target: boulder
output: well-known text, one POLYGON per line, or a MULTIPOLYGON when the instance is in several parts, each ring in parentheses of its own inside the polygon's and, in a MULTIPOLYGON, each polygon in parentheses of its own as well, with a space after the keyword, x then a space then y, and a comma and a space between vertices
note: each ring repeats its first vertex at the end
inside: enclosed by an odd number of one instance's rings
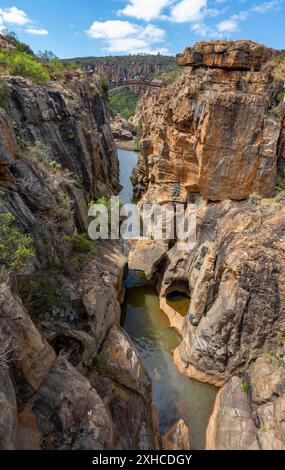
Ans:
POLYGON ((115 448, 121 450, 160 450, 160 439, 159 435, 157 414, 152 402, 151 392, 145 397, 135 391, 101 375, 95 375, 91 373, 89 376, 89 380, 104 402, 105 406, 111 411, 114 429, 115 448))
POLYGON ((190 438, 189 431, 188 427, 183 419, 178 420, 168 432, 163 436, 162 441, 162 445, 164 450, 169 451, 178 451, 189 450, 191 449, 190 444, 190 438))
POLYGON ((129 255, 129 259, 128 266, 130 270, 136 270, 141 271, 145 273, 146 277, 149 281, 153 280, 155 275, 160 271, 161 265, 166 257, 167 251, 167 247, 166 243, 155 241, 145 240, 135 244, 134 248, 130 251, 129 255))
POLYGON ((100 374, 109 377, 114 381, 144 396, 148 395, 151 390, 151 383, 145 368, 138 352, 126 332, 114 324, 110 330, 104 342, 98 358, 98 369, 100 374))
POLYGON ((97 450, 109 449, 113 447, 113 428, 111 418, 101 399, 95 390, 91 386, 88 380, 84 377, 70 364, 63 358, 59 358, 40 388, 29 403, 28 407, 32 412, 36 414, 39 431, 41 435, 41 447, 50 449, 97 450))

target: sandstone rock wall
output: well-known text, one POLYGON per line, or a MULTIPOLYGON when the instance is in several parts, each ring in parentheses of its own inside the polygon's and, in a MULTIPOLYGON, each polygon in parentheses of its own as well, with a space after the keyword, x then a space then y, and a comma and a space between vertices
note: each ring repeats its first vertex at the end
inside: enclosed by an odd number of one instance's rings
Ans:
POLYGON ((185 66, 185 71, 177 79, 175 83, 155 92, 145 101, 142 116, 144 127, 142 146, 142 156, 134 173, 133 180, 137 195, 147 200, 155 199, 162 202, 177 200, 185 201, 193 193, 198 193, 208 200, 217 201, 228 199, 240 200, 245 199, 252 193, 257 193, 268 198, 274 194, 277 177, 277 150, 282 128, 282 114, 278 100, 279 93, 283 90, 283 82, 274 78, 274 59, 276 52, 254 43, 245 41, 225 42, 213 41, 208 43, 199 43, 178 57, 178 64, 185 66))
POLYGON ((259 357, 244 376, 240 377, 234 376, 220 391, 217 397, 215 407, 207 431, 207 450, 285 450, 285 418, 284 414, 285 400, 285 373, 284 362, 272 354, 259 357))
POLYGON ((135 372, 141 366, 140 359, 129 338, 125 337, 120 328, 120 303, 124 298, 123 277, 126 262, 118 243, 105 241, 94 244, 84 236, 88 225, 87 202, 102 195, 109 196, 119 191, 119 164, 110 126, 108 108, 105 100, 94 84, 76 80, 66 83, 56 82, 46 87, 38 86, 19 78, 4 77, 12 91, 5 108, 0 113, 0 215, 13 216, 13 227, 18 229, 11 236, 22 233, 32 239, 36 255, 24 266, 8 266, 0 266, 0 433, 0 449, 94 449, 157 448, 159 444, 155 412, 152 406, 151 387, 146 373, 137 376, 129 367, 129 353, 133 355, 132 365, 135 372), (110 329, 113 334, 109 354, 121 344, 121 353, 110 370, 110 364, 104 365, 102 347, 110 336, 110 329))
POLYGON ((217 203, 202 207, 198 212, 197 246, 191 253, 179 252, 175 246, 168 254, 168 260, 161 284, 160 293, 162 297, 172 291, 179 290, 180 285, 187 286, 191 301, 188 314, 184 323, 182 343, 175 354, 175 359, 181 370, 192 377, 222 386, 233 375, 246 369, 253 360, 264 352, 270 352, 275 349, 278 343, 278 334, 285 331, 285 311, 283 282, 285 265, 284 252, 285 230, 284 196, 282 192, 278 198, 268 201, 257 198, 244 203, 232 202, 217 203))

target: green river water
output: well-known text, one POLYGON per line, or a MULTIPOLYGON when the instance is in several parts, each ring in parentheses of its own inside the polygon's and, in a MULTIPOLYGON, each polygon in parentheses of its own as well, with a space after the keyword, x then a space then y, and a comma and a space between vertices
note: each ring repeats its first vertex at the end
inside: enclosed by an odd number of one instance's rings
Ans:
MULTIPOLYGON (((166 432, 181 416, 189 426, 191 437, 191 449, 203 449, 205 445, 205 434, 209 418, 212 411, 217 390, 215 387, 192 380, 180 373, 172 359, 172 353, 182 340, 175 329, 171 328, 167 317, 159 306, 159 298, 155 288, 149 285, 141 273, 131 271, 125 281, 126 293, 125 301, 122 307, 122 325, 129 334, 140 353, 153 384, 153 399, 159 415, 161 433, 166 432)), ((118 150, 121 170, 121 183, 123 187, 120 197, 126 202, 131 202, 133 195, 130 177, 138 158, 138 153, 122 150, 118 150)), ((190 300, 175 293, 169 301, 170 305, 183 315, 187 313, 190 300)))

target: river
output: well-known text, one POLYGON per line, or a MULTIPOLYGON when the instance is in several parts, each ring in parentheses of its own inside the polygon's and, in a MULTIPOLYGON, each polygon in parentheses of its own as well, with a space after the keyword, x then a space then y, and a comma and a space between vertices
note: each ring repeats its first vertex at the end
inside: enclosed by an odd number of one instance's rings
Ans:
MULTIPOLYGON (((153 384, 153 400, 158 412, 161 434, 165 433, 181 416, 189 426, 191 437, 191 449, 205 449, 205 438, 208 421, 212 411, 217 390, 215 387, 192 380, 180 373, 172 359, 172 353, 181 341, 180 335, 170 326, 168 318, 159 306, 159 297, 154 287, 148 285, 142 273, 131 271, 125 281, 126 293, 125 301, 122 307, 122 325, 129 334, 140 353, 153 384)), ((131 202, 133 194, 130 178, 133 169, 137 162, 138 153, 124 150, 118 150, 120 165, 121 183, 123 188, 119 196, 126 202, 131 202)), ((186 299, 177 297, 172 299, 171 305, 184 313, 186 299)))

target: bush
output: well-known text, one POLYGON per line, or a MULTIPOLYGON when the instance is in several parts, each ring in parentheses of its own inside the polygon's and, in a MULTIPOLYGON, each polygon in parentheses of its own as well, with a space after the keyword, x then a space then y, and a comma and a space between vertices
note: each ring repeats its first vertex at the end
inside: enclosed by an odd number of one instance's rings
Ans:
POLYGON ((7 101, 11 93, 11 91, 5 80, 1 79, 0 80, 0 107, 5 109, 7 105, 7 101))
POLYGON ((284 179, 280 179, 277 184, 277 190, 280 191, 284 191, 285 189, 285 181, 284 179))
POLYGON ((36 82, 36 83, 45 84, 50 80, 50 76, 41 64, 37 62, 36 58, 26 53, 15 51, 17 52, 9 52, 2 50, 0 53, 0 64, 9 74, 13 75, 17 75, 21 76, 25 78, 29 78, 36 82))
POLYGON ((23 269, 29 261, 35 257, 35 252, 33 246, 33 241, 30 236, 22 233, 15 225, 15 219, 12 214, 5 212, 0 212, 0 264, 4 265, 9 270, 14 270, 19 271, 23 269))
POLYGON ((32 313, 38 316, 45 314, 51 314, 56 309, 65 310, 69 305, 68 300, 64 294, 61 286, 57 278, 50 278, 37 279, 28 277, 24 277, 20 279, 19 288, 21 297, 24 303, 32 313))
POLYGON ((57 59, 53 59, 49 61, 47 66, 50 74, 53 77, 60 78, 60 79, 64 78, 65 72, 65 68, 63 64, 57 59))
POLYGON ((102 90, 106 97, 107 95, 108 97, 109 88, 109 84, 107 80, 105 79, 107 78, 101 77, 100 80, 100 86, 102 90))
POLYGON ((247 383, 242 383, 241 388, 242 386, 242 390, 245 394, 246 393, 249 391, 249 384, 247 383))
POLYGON ((88 261, 89 257, 96 255, 96 248, 93 241, 90 240, 86 234, 77 234, 72 236, 66 235, 63 238, 63 242, 71 242, 71 250, 72 252, 67 263, 66 268, 75 271, 80 271, 84 264, 88 261))

